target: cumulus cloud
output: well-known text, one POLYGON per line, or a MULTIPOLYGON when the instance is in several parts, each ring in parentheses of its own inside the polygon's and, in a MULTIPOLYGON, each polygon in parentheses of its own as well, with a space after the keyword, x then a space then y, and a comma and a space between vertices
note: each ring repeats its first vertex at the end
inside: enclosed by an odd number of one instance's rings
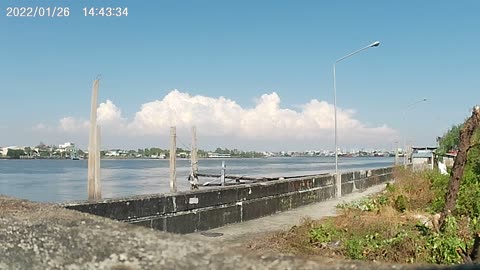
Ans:
MULTIPOLYGON (((205 137, 222 137, 233 141, 250 140, 264 140, 285 141, 300 140, 318 141, 324 139, 331 139, 333 135, 334 121, 333 117, 334 109, 332 104, 314 99, 295 110, 281 107, 281 100, 278 94, 274 92, 262 95, 251 108, 244 108, 233 100, 223 97, 215 98, 198 95, 194 96, 174 89, 161 100, 157 100, 143 104, 130 121, 122 116, 121 111, 112 101, 108 100, 100 105, 98 109, 98 123, 105 129, 114 131, 117 136, 125 135, 132 136, 144 136, 168 134, 170 126, 177 126, 177 130, 184 131, 189 130, 192 125, 197 126, 198 133, 205 137)), ((385 125, 374 127, 367 126, 355 118, 355 111, 351 110, 337 109, 337 115, 340 138, 346 143, 357 144, 365 144, 374 143, 396 135, 395 131, 385 125)), ((61 129, 67 131, 75 131, 88 128, 88 121, 66 117, 60 120, 61 129)))
MULTIPOLYGON (((110 130, 115 130, 118 128, 124 127, 126 124, 126 119, 122 117, 120 109, 110 100, 106 100, 106 102, 100 104, 97 110, 97 122, 100 126, 105 127, 110 130)), ((59 120, 59 130, 65 132, 75 132, 84 131, 88 129, 90 125, 88 120, 84 119, 79 119, 72 117, 68 116, 59 120)), ((33 128, 39 130, 44 130, 49 128, 42 123, 39 123, 33 128)))
MULTIPOLYGON (((285 108, 281 108, 281 100, 277 93, 265 94, 260 97, 253 108, 243 108, 234 101, 223 97, 215 98, 200 96, 194 96, 174 90, 169 93, 164 99, 151 102, 144 104, 129 125, 129 129, 139 134, 161 134, 167 132, 169 126, 175 125, 179 128, 188 128, 192 125, 196 125, 203 135, 212 136, 231 136, 243 138, 274 139, 299 139, 306 138, 315 139, 331 133, 334 127, 334 106, 324 101, 312 100, 308 103, 300 107, 300 111, 285 108)), ((354 118, 355 111, 338 109, 337 113, 339 129, 344 133, 354 132, 359 136, 375 136, 379 138, 386 135, 392 135, 395 131, 385 126, 369 128, 354 118)))
POLYGON ((158 100, 141 105, 140 111, 136 113, 134 118, 128 128, 135 133, 144 135, 161 134, 167 132, 169 127, 175 125, 178 129, 188 128, 192 125, 196 125, 199 127, 206 127, 205 135, 221 135, 232 134, 238 127, 238 117, 244 110, 237 104, 234 101, 221 97, 217 99, 203 96, 194 96, 174 90, 165 96, 163 100, 158 100))
POLYGON ((85 130, 89 125, 88 121, 84 120, 80 120, 69 116, 70 117, 65 117, 61 119, 60 119, 59 123, 60 121, 59 127, 61 131, 68 132, 76 132, 81 130, 85 130))
POLYGON ((107 100, 105 103, 101 103, 98 108, 97 111, 97 120, 100 125, 105 126, 121 127, 121 126, 125 125, 126 119, 122 118, 121 111, 111 100, 107 100))

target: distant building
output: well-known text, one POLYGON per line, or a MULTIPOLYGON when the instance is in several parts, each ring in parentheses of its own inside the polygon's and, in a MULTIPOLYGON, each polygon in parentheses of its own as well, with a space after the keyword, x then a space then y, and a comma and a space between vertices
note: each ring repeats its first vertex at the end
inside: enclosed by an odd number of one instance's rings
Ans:
POLYGON ((63 149, 71 149, 75 148, 75 144, 70 142, 65 142, 67 143, 61 144, 59 145, 58 148, 63 149))
POLYGON ((20 150, 25 149, 17 146, 10 146, 8 147, 4 147, 0 148, 0 155, 3 156, 7 156, 8 151, 9 149, 16 150, 20 150))
POLYGON ((413 170, 416 171, 426 169, 432 169, 434 168, 435 160, 435 155, 434 150, 438 149, 436 147, 412 147, 411 163, 412 163, 413 170))
POLYGON ((446 166, 449 167, 453 167, 454 161, 458 153, 458 150, 454 150, 445 154, 445 157, 444 155, 443 160, 446 166))
POLYGON ((208 158, 229 158, 232 156, 229 154, 225 154, 215 153, 209 152, 208 154, 208 158))
POLYGON ((274 153, 266 151, 264 151, 263 154, 265 157, 273 157, 276 155, 274 153))
POLYGON ((110 157, 116 157, 120 156, 120 155, 119 151, 115 150, 111 150, 107 152, 106 151, 105 156, 110 157))
POLYGON ((105 154, 106 157, 127 157, 128 155, 128 151, 126 150, 115 149, 113 150, 108 150, 105 154))
POLYGON ((54 150, 53 153, 54 156, 69 157, 71 157, 73 153, 74 154, 76 155, 76 151, 75 144, 70 142, 66 142, 66 143, 58 145, 58 149, 54 150))
POLYGON ((179 152, 181 153, 177 153, 176 156, 180 158, 189 158, 190 156, 190 154, 186 152, 179 152))
POLYGON ((151 155, 150 158, 155 159, 165 159, 166 157, 166 155, 162 153, 158 155, 151 155))

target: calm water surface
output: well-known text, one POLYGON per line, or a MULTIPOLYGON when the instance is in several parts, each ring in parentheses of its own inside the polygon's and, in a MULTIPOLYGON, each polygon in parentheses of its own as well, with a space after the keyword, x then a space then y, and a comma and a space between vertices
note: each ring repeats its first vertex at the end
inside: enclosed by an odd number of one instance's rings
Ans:
MULTIPOLYGON (((8 195, 35 201, 54 202, 62 202, 76 200, 85 200, 87 196, 87 160, 0 160, 0 194, 8 195)), ((169 165, 168 160, 102 160, 101 165, 102 197, 108 198, 157 193, 165 193, 169 191, 169 165)), ((334 172, 334 157, 295 157, 289 158, 230 159, 225 159, 228 174, 232 175, 255 176, 287 176, 334 172)), ((339 170, 346 171, 392 166, 395 158, 363 157, 361 158, 339 158, 339 170)), ((177 160, 177 185, 179 190, 189 190, 189 184, 186 179, 190 171, 190 160, 177 160)), ((216 159, 200 159, 199 164, 199 171, 203 173, 220 174, 222 160, 216 159)), ((201 178, 199 182, 216 181, 212 178, 201 178)))

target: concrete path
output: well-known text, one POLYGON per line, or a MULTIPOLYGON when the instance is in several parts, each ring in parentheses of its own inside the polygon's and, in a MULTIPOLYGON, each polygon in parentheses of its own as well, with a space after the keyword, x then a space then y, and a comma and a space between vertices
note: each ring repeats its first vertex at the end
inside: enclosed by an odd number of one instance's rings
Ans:
POLYGON ((244 222, 231 224, 218 228, 202 232, 193 233, 186 235, 191 239, 216 243, 227 244, 235 246, 241 246, 252 239, 271 232, 287 229, 294 225, 298 224, 306 217, 313 219, 320 219, 324 217, 333 216, 336 214, 336 207, 338 204, 351 202, 376 193, 380 192, 385 189, 386 184, 382 184, 363 190, 359 190, 340 198, 336 198, 326 201, 308 205, 273 215, 264 217, 257 219, 244 222), (210 236, 212 235, 220 235, 218 236, 210 236))

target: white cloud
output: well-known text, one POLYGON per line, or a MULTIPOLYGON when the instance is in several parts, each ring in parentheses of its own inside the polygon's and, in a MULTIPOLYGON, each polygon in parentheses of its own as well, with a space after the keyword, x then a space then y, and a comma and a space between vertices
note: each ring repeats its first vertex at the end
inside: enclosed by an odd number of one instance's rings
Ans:
MULTIPOLYGON (((121 115, 121 111, 110 99, 105 102, 100 104, 97 110, 97 120, 99 125, 107 128, 111 130, 115 130, 125 125, 126 121, 121 115)), ((79 119, 72 117, 68 116, 60 119, 59 124, 59 129, 64 132, 73 132, 84 131, 88 129, 90 125, 89 120, 83 119, 79 119)), ((42 123, 39 123, 33 128, 39 130, 44 130, 49 128, 42 123)))
POLYGON ((98 108, 97 111, 97 118, 99 125, 106 126, 111 126, 116 128, 124 125, 126 120, 122 117, 121 112, 121 111, 112 101, 108 100, 104 103, 101 103, 98 108))
POLYGON ((48 128, 45 124, 41 123, 39 123, 32 128, 34 130, 46 130, 48 128))
MULTIPOLYGON (((232 100, 224 97, 215 98, 197 95, 193 96, 174 89, 161 100, 157 100, 143 104, 140 109, 130 121, 122 117, 121 110, 110 100, 100 104, 98 111, 98 121, 104 131, 120 136, 155 136, 168 134, 170 126, 176 125, 180 133, 185 133, 192 125, 196 125, 199 135, 210 139, 222 137, 222 141, 238 142, 243 141, 267 141, 284 142, 287 147, 289 143, 311 141, 309 142, 329 141, 333 139, 334 118, 334 106, 326 102, 314 99, 295 110, 281 107, 281 100, 277 93, 265 94, 258 98, 254 107, 250 108, 244 108, 232 100)), ((396 132, 385 125, 374 127, 367 126, 355 118, 355 111, 339 109, 337 111, 339 134, 342 143, 360 145, 369 145, 381 142, 385 144, 391 143, 396 132)), ((60 120, 61 130, 74 132, 88 128, 88 121, 66 117, 60 120)))
POLYGON ((72 117, 65 117, 59 120, 60 124, 59 127, 61 131, 68 132, 76 132, 82 130, 87 129, 89 125, 88 121, 76 119, 72 117))

